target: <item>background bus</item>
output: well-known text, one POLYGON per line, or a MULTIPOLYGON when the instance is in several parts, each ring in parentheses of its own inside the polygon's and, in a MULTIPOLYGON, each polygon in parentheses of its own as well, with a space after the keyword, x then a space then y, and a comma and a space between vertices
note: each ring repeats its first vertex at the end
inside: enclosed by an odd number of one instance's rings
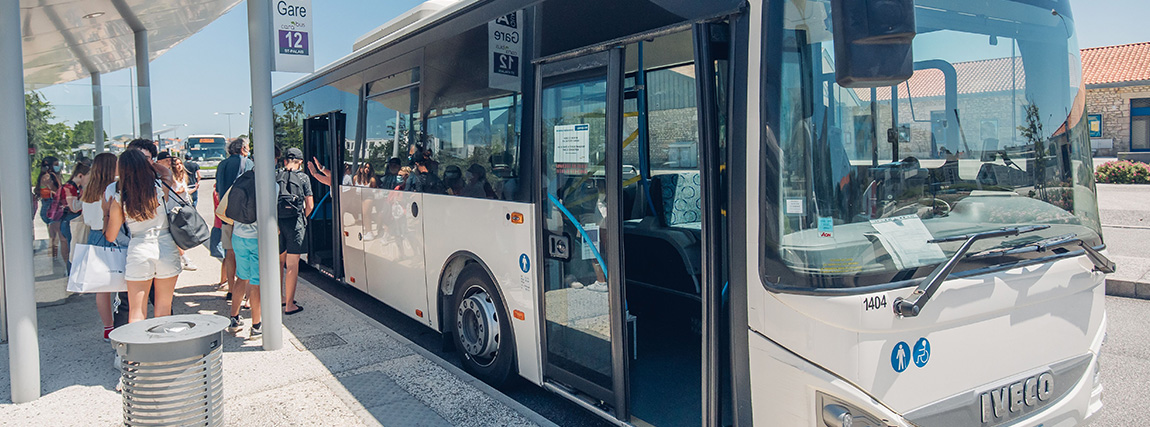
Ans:
POLYGON ((1084 115, 1084 96, 1072 15, 1067 0, 909 1, 469 0, 427 3, 358 40, 355 53, 275 93, 276 143, 297 146, 335 172, 334 188, 313 184, 321 201, 308 228, 309 264, 443 334, 470 373, 495 385, 520 376, 615 422, 642 425, 1068 425, 1085 422, 1102 407, 1097 360, 1105 330, 1103 275, 1113 267, 1104 257, 1084 115), (402 191, 391 170, 413 166, 419 191, 402 191))
POLYGON ((201 176, 206 179, 214 178, 219 162, 228 157, 227 152, 227 141, 222 135, 191 135, 185 139, 186 148, 186 152, 190 154, 191 160, 200 166, 201 176))

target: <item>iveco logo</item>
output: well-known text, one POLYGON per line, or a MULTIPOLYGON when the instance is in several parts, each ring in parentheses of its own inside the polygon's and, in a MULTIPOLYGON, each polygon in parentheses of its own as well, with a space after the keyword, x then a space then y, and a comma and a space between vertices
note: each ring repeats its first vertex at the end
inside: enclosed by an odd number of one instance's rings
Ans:
POLYGON ((1053 397, 1054 391, 1054 375, 1048 371, 1041 374, 995 389, 985 392, 980 395, 982 417, 983 424, 1002 421, 1013 416, 1020 415, 1025 409, 1035 407, 1041 402, 1047 401, 1053 397))

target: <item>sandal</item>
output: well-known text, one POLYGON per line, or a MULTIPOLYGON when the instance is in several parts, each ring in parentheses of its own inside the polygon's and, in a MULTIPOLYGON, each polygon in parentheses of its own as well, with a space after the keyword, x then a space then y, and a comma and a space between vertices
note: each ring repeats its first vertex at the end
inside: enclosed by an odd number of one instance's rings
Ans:
POLYGON ((295 310, 287 311, 284 312, 285 315, 290 315, 298 313, 302 311, 303 311, 304 307, 297 305, 297 307, 295 310))

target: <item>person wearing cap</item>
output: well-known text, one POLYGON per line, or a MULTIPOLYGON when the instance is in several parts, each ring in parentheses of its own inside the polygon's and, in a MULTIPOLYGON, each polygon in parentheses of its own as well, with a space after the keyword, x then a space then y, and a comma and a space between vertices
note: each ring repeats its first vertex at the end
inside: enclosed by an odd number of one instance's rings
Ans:
POLYGON ((401 162, 399 158, 391 157, 387 163, 385 173, 379 180, 379 188, 391 190, 398 186, 402 182, 399 176, 399 172, 401 168, 401 162))
POLYGON ((405 191, 438 194, 446 194, 446 187, 442 180, 438 177, 438 163, 425 155, 425 153, 417 152, 413 155, 413 160, 415 166, 406 181, 405 187, 405 191))
POLYGON ((294 299, 298 278, 300 256, 304 251, 307 220, 314 208, 314 200, 309 177, 303 170, 304 158, 301 149, 292 147, 283 152, 283 168, 276 174, 278 189, 278 222, 280 234, 280 263, 285 272, 283 283, 283 300, 284 314, 289 315, 297 313, 303 310, 294 299))

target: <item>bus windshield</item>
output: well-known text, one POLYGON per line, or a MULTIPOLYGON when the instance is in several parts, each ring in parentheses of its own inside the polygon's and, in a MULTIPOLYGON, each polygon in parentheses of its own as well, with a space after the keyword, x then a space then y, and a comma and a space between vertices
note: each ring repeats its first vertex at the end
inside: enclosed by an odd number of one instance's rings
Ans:
POLYGON ((222 160, 227 157, 226 148, 226 140, 222 137, 198 137, 194 136, 188 138, 187 142, 188 146, 188 151, 194 161, 205 161, 222 160))
MULTIPOLYGON (((765 151, 768 190, 765 211, 765 280, 782 288, 851 288, 895 282, 923 276, 954 254, 962 242, 932 243, 934 239, 1025 225, 1050 225, 1043 231, 981 241, 967 255, 1076 237, 1092 245, 1101 244, 1091 153, 1084 117, 1085 92, 1081 78, 1081 61, 1068 0, 1043 1, 993 0, 974 2, 915 0, 917 35, 913 41, 914 75, 896 86, 860 89, 844 88, 835 83, 831 1, 786 0, 783 15, 773 34, 782 40, 777 77, 776 107, 769 107, 766 128, 778 142, 778 152, 765 151)), ((1009 256, 967 256, 956 271, 999 265, 1050 253, 1009 256)))

